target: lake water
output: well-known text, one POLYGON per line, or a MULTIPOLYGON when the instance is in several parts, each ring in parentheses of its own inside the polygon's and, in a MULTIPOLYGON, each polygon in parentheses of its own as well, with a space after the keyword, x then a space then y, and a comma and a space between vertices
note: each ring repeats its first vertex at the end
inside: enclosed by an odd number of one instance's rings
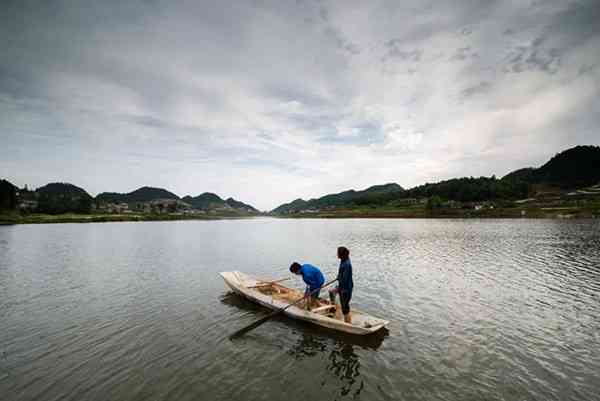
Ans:
MULTIPOLYGON (((600 395, 600 220, 413 220, 391 219, 296 220, 266 218, 243 220, 0 226, 0 400, 345 400, 596 400, 600 395), (294 260, 316 264, 331 278, 337 270, 335 251, 340 244, 349 247, 354 268, 355 291, 352 305, 391 321, 389 330, 368 338, 346 336, 283 318, 266 323, 239 340, 229 341, 228 334, 262 316, 264 310, 230 293, 217 272, 237 269, 267 279, 288 278, 287 266, 294 260)), ((289 285, 303 287, 296 277, 289 285)))

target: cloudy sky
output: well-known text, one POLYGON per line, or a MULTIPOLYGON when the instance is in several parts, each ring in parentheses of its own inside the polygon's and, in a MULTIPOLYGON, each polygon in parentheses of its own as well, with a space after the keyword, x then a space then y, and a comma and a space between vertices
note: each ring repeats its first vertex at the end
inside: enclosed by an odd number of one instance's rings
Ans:
POLYGON ((0 13, 0 175, 16 184, 36 187, 51 181, 72 182, 94 195, 103 191, 128 192, 143 185, 161 186, 181 196, 209 191, 247 201, 264 210, 290 200, 389 182, 408 187, 458 176, 503 175, 516 168, 539 165, 559 151, 578 144, 600 144, 600 0, 575 1, 527 0, 369 1, 42 1, 4 0, 0 13))

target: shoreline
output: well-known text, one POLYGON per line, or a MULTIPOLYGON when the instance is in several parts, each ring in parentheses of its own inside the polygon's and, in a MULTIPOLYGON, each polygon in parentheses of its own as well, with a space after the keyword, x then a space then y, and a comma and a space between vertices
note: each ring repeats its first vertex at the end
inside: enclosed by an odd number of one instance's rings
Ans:
POLYGON ((172 215, 166 214, 162 215, 128 214, 61 214, 57 215, 35 214, 22 216, 17 214, 4 215, 0 214, 0 225, 40 224, 75 223, 91 223, 114 222, 140 222, 163 221, 177 221, 200 220, 210 221, 213 220, 222 220, 243 219, 255 217, 259 217, 259 215, 172 215))
POLYGON ((225 214, 203 215, 155 214, 72 214, 50 215, 41 214, 21 215, 17 213, 0 214, 0 225, 35 224, 77 223, 124 222, 167 221, 186 221, 195 220, 200 221, 246 219, 260 217, 268 217, 280 219, 339 219, 343 218, 364 219, 377 219, 381 218, 392 219, 559 219, 581 219, 600 218, 600 211, 596 209, 563 208, 553 209, 511 209, 478 210, 446 209, 433 211, 424 209, 410 210, 355 210, 349 209, 317 213, 299 213, 283 215, 253 214, 225 214))
POLYGON ((543 210, 528 210, 523 215, 520 210, 496 210, 494 211, 446 212, 439 211, 437 212, 389 212, 391 211, 355 212, 350 211, 323 213, 281 215, 273 217, 293 219, 314 218, 328 219, 345 218, 393 218, 416 219, 579 219, 600 218, 600 212, 587 210, 564 210, 551 212, 543 210))

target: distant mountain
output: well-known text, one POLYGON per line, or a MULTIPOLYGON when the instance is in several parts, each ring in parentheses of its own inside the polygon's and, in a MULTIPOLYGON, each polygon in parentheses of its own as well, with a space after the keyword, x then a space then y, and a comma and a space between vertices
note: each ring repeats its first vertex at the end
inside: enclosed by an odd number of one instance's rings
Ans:
POLYGON ((89 213, 91 209, 93 198, 83 189, 72 184, 66 183, 50 183, 35 190, 38 200, 37 212, 52 214, 57 214, 73 212, 76 213, 89 213))
POLYGON ((271 213, 277 214, 286 213, 294 213, 299 211, 306 210, 310 209, 309 203, 310 202, 299 198, 289 203, 283 204, 272 210, 271 213))
POLYGON ((144 203, 159 200, 179 200, 189 205, 193 208, 206 211, 220 209, 220 210, 227 209, 245 211, 258 212, 255 208, 249 205, 231 198, 224 200, 214 193, 206 192, 194 197, 188 195, 182 198, 173 193, 161 188, 149 187, 145 186, 127 194, 109 192, 105 192, 100 194, 96 197, 96 201, 102 203, 125 203, 129 204, 144 203))
POLYGON ((406 190, 397 184, 390 184, 374 186, 362 191, 346 191, 307 201, 301 199, 297 199, 290 203, 282 205, 273 210, 272 213, 277 214, 295 213, 301 211, 334 208, 345 208, 359 206, 380 206, 385 205, 392 206, 396 203, 410 199, 422 199, 437 196, 443 199, 464 202, 471 202, 492 199, 521 198, 527 195, 528 183, 497 180, 495 177, 465 177, 433 183, 429 183, 406 190))
POLYGON ((531 167, 526 168, 518 169, 502 177, 502 180, 519 181, 531 182, 533 178, 536 169, 531 167))
POLYGON ((173 193, 161 188, 158 188, 145 186, 126 194, 111 192, 105 192, 100 194, 96 197, 96 201, 110 203, 137 203, 148 202, 160 199, 170 199, 179 200, 179 197, 173 193))
POLYGON ((259 212, 257 209, 250 205, 240 201, 234 200, 236 199, 229 197, 225 202, 230 206, 235 209, 241 210, 245 210, 251 212, 259 212))
POLYGON ((275 208, 272 213, 277 214, 292 213, 320 209, 353 207, 364 205, 372 206, 385 205, 392 206, 405 200, 430 198, 436 196, 442 199, 463 202, 476 202, 488 200, 514 200, 526 197, 542 184, 568 189, 576 189, 600 183, 600 146, 579 146, 560 152, 539 168, 528 167, 513 171, 500 179, 494 177, 462 177, 434 183, 428 183, 405 190, 395 183, 371 187, 363 191, 352 190, 308 200, 298 199, 275 208))
POLYGON ((0 178, 0 210, 11 210, 16 208, 17 204, 16 192, 18 188, 8 181, 0 178))
POLYGON ((4 179, 0 179, 0 185, 10 187, 10 188, 17 189, 17 187, 9 181, 4 179))
POLYGON ((230 197, 226 201, 214 193, 206 192, 195 197, 185 196, 182 200, 197 209, 203 210, 226 209, 232 209, 250 212, 259 212, 253 206, 236 200, 230 197))
POLYGON ((334 194, 326 195, 322 197, 306 201, 302 199, 297 199, 292 202, 281 205, 271 212, 276 214, 285 213, 292 213, 304 210, 343 207, 371 204, 381 204, 398 197, 404 190, 401 186, 395 183, 373 186, 361 191, 350 190, 334 194))
POLYGON ((195 197, 189 196, 189 195, 181 199, 196 209, 207 210, 223 208, 229 208, 225 201, 217 195, 209 192, 205 192, 195 197))
POLYGON ((49 183, 35 190, 39 195, 58 196, 78 196, 92 198, 84 189, 69 183, 49 183))
POLYGON ((518 180, 526 182, 530 184, 541 184, 552 185, 568 189, 574 189, 594 185, 600 182, 600 146, 577 146, 559 153, 553 157, 546 163, 538 168, 530 168, 520 169, 510 173, 501 179, 506 180, 518 180))
MULTIPOLYGON (((416 201, 437 196, 442 200, 452 200, 462 202, 476 202, 488 200, 514 200, 542 193, 566 192, 593 186, 600 183, 600 146, 577 146, 557 154, 539 168, 528 167, 516 170, 499 179, 494 176, 477 178, 469 177, 457 178, 434 183, 428 183, 406 190, 396 183, 372 186, 364 190, 349 190, 308 200, 298 199, 275 208, 272 213, 278 214, 304 211, 367 206, 384 206, 392 207, 407 203, 413 205, 416 201)), ((5 180, 0 180, 0 209, 15 209, 18 203, 28 202, 34 205, 29 208, 38 212, 54 214, 71 212, 82 213, 89 213, 94 199, 83 189, 68 183, 50 183, 33 191, 25 189, 19 190, 11 183, 5 180)), ((195 197, 187 196, 181 199, 175 194, 164 189, 145 186, 129 193, 104 192, 95 197, 96 203, 145 203, 160 200, 173 200, 182 201, 197 209, 206 210, 223 210, 253 212, 258 212, 253 206, 231 198, 224 200, 216 194, 207 192, 195 197)))
POLYGON ((437 196, 446 200, 450 200, 462 202, 472 202, 496 199, 517 199, 526 197, 528 190, 528 183, 518 180, 499 180, 494 177, 465 177, 447 180, 436 183, 421 185, 410 189, 404 192, 402 197, 419 199, 437 196))
POLYGON ((534 172, 534 181, 544 183, 552 184, 566 188, 577 188, 587 186, 594 185, 600 182, 600 146, 578 146, 562 152, 556 155, 534 172))

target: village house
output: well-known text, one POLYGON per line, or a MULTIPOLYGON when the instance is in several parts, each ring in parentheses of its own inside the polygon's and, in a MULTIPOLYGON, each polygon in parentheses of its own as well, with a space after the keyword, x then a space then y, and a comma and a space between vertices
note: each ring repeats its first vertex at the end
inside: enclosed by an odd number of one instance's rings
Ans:
POLYGON ((22 200, 19 204, 18 206, 20 211, 27 212, 32 212, 36 210, 38 206, 38 201, 36 200, 22 200))

